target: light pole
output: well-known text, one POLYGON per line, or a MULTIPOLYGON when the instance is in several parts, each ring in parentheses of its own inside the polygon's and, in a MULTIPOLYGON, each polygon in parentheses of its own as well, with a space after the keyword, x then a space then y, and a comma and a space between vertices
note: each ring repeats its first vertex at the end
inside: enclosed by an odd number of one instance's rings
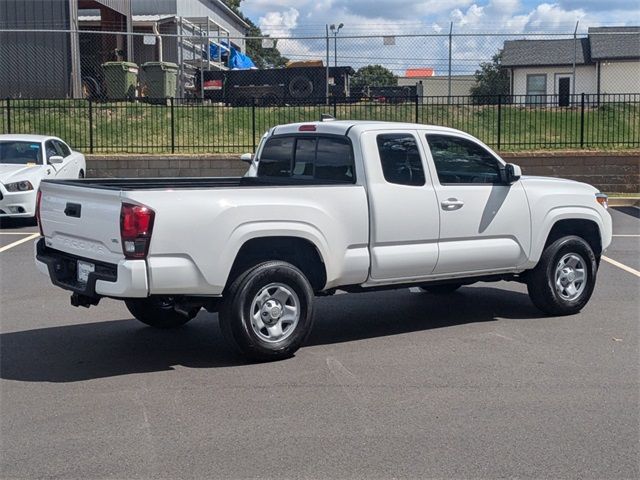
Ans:
POLYGON ((344 25, 343 23, 338 24, 340 25, 331 24, 329 28, 333 32, 334 36, 334 66, 337 67, 337 35, 340 30, 344 25))

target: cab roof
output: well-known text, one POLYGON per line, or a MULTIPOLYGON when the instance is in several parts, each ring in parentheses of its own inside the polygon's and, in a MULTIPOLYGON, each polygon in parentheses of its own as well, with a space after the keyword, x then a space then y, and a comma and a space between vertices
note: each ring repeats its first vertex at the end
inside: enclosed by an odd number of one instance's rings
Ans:
POLYGON ((279 125, 272 129, 271 135, 275 135, 299 133, 320 133, 338 135, 346 135, 352 128, 356 128, 361 131, 366 130, 403 129, 427 129, 433 131, 454 133, 466 135, 466 133, 452 128, 440 126, 411 123, 379 121, 359 120, 326 120, 322 121, 302 122, 279 125), (299 128, 304 126, 306 128, 314 128, 314 130, 305 131, 299 128))

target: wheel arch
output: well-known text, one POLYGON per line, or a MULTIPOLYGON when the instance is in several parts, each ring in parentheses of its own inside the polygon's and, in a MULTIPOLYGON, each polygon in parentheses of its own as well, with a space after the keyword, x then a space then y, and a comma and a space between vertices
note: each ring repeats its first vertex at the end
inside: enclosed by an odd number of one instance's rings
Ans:
POLYGON ((586 208, 582 209, 577 209, 557 209, 549 213, 543 223, 543 228, 539 230, 538 238, 533 241, 531 260, 537 263, 546 247, 562 236, 575 235, 584 239, 590 246, 594 252, 597 260, 599 261, 603 248, 603 234, 604 226, 602 220, 598 214, 592 210, 586 208))
POLYGON ((225 289, 229 286, 238 275, 252 266, 269 260, 281 260, 292 264, 302 271, 308 279, 315 292, 323 289, 327 281, 327 270, 321 248, 312 240, 305 236, 297 234, 272 234, 268 235, 264 234, 245 239, 233 257, 233 262, 228 271, 225 289))

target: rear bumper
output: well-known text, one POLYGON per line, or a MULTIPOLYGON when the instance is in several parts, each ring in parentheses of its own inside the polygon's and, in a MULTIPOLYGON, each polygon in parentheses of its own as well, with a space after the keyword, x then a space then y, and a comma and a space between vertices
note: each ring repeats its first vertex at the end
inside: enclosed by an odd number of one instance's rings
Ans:
POLYGON ((146 264, 144 260, 122 260, 117 264, 110 264, 72 255, 46 247, 44 238, 40 238, 35 244, 35 263, 40 272, 48 276, 54 285, 80 295, 96 299, 103 297, 128 298, 140 298, 148 296, 148 282, 146 264), (77 282, 76 271, 77 260, 83 260, 95 264, 95 272, 90 273, 86 284, 77 282))

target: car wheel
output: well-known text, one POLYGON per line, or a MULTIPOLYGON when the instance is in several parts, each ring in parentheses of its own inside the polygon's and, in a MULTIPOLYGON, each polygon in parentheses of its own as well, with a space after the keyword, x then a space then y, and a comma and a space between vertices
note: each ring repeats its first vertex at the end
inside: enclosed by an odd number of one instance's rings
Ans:
POLYGON ((85 174, 83 170, 80 170, 78 176, 79 179, 81 179, 85 178, 85 174))
POLYGON ((175 303, 175 298, 168 296, 150 296, 152 297, 129 299, 125 300, 126 307, 135 318, 145 324, 157 328, 166 329, 180 327, 192 319, 197 315, 199 308, 194 308, 185 313, 178 312, 174 309, 175 303))
POLYGON ((454 283, 450 284, 430 285, 420 286, 421 290, 425 291, 432 294, 447 294, 452 293, 460 288, 463 284, 454 283))
POLYGON ((544 312, 551 315, 568 315, 578 313, 587 303, 592 295, 596 280, 597 266, 597 261, 593 251, 588 243, 582 238, 575 236, 566 236, 555 241, 545 249, 538 264, 527 276, 527 284, 529 295, 535 306, 544 312))
POLYGON ((300 270, 287 262, 279 261, 269 261, 250 268, 236 278, 226 292, 219 313, 220 326, 225 337, 244 355, 251 359, 259 361, 279 360, 292 356, 306 340, 311 330, 313 319, 313 306, 314 292, 308 280, 300 270))

